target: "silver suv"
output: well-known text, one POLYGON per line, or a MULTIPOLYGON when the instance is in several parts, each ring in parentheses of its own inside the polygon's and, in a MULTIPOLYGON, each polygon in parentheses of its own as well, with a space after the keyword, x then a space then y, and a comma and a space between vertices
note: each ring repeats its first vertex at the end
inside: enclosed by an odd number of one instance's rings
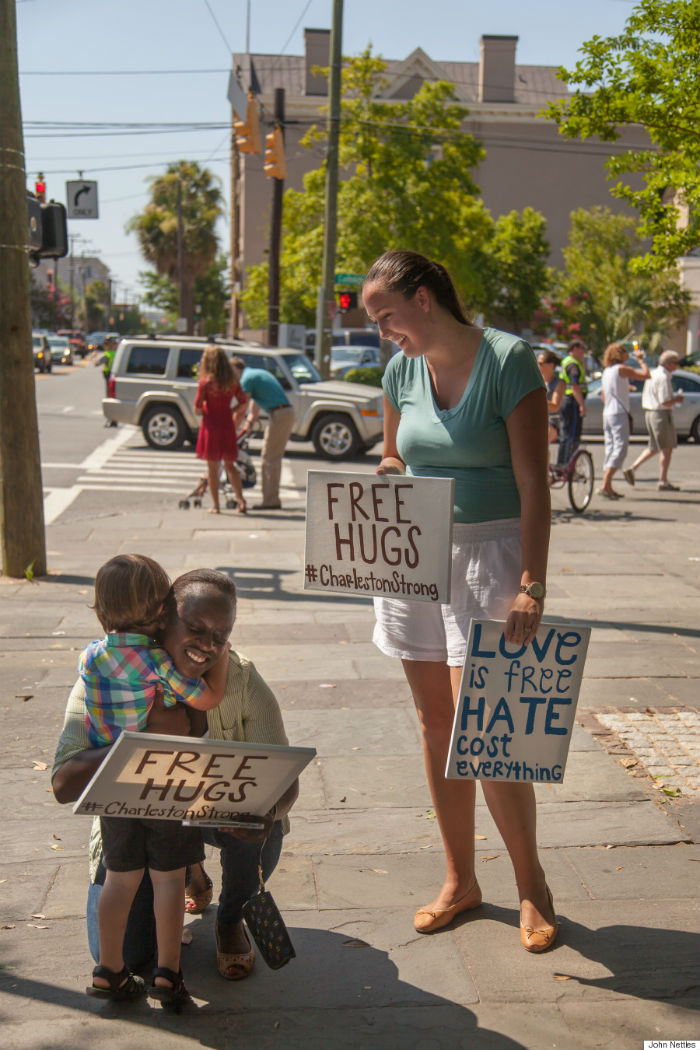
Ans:
MULTIPOLYGON (((148 444, 161 450, 180 448, 185 441, 195 442, 199 423, 194 408, 199 362, 204 348, 211 340, 172 336, 124 337, 117 348, 109 382, 109 396, 102 401, 104 415, 109 421, 139 425, 148 444)), ((279 381, 297 415, 291 440, 312 441, 318 454, 332 461, 346 459, 372 448, 383 437, 383 397, 379 388, 339 381, 324 381, 304 353, 291 349, 269 349, 235 341, 217 342, 230 356, 240 356, 249 366, 268 369, 279 381)))

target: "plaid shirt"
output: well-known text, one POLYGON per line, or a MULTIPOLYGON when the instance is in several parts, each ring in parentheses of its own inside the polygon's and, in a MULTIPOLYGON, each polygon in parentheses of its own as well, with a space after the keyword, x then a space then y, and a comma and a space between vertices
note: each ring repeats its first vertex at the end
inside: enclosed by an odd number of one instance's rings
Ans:
POLYGON ((169 707, 178 702, 189 704, 201 695, 205 687, 202 679, 186 679, 176 669, 169 655, 164 649, 154 646, 151 639, 144 635, 132 633, 109 633, 105 638, 91 643, 80 656, 78 667, 85 689, 85 722, 91 748, 113 743, 123 730, 142 731, 146 729, 147 716, 155 698, 156 682, 163 685, 165 706, 169 707))

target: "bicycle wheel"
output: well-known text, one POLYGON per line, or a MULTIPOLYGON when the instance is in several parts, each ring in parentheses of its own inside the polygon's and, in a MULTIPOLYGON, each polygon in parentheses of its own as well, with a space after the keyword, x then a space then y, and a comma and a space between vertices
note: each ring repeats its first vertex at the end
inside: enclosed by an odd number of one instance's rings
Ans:
POLYGON ((574 455, 569 464, 568 492, 571 505, 575 512, 580 513, 584 512, 588 506, 592 496, 594 484, 594 467, 592 457, 586 449, 580 449, 574 455))

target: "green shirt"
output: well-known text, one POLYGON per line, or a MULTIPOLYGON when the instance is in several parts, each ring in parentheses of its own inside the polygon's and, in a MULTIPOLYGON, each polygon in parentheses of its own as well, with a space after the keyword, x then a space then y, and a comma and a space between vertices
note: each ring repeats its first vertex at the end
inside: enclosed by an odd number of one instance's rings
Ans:
POLYGON ((389 362, 383 380, 384 390, 390 402, 401 414, 397 437, 397 449, 410 475, 455 478, 454 522, 479 522, 520 516, 520 501, 513 471, 506 425, 507 418, 524 396, 544 384, 532 348, 518 337, 486 327, 463 395, 456 407, 443 410, 436 405, 425 357, 409 358, 397 353, 389 362))

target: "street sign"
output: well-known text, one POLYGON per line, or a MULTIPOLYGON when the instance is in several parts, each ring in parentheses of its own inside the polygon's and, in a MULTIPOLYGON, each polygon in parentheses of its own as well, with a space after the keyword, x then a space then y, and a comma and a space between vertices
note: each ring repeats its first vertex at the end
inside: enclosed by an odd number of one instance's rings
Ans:
POLYGON ((362 284, 365 278, 365 275, 339 273, 335 275, 335 284, 339 285, 343 284, 348 285, 354 285, 358 286, 362 284))
POLYGON ((98 219, 98 204, 97 181, 82 180, 66 181, 66 188, 67 216, 72 219, 98 219))

